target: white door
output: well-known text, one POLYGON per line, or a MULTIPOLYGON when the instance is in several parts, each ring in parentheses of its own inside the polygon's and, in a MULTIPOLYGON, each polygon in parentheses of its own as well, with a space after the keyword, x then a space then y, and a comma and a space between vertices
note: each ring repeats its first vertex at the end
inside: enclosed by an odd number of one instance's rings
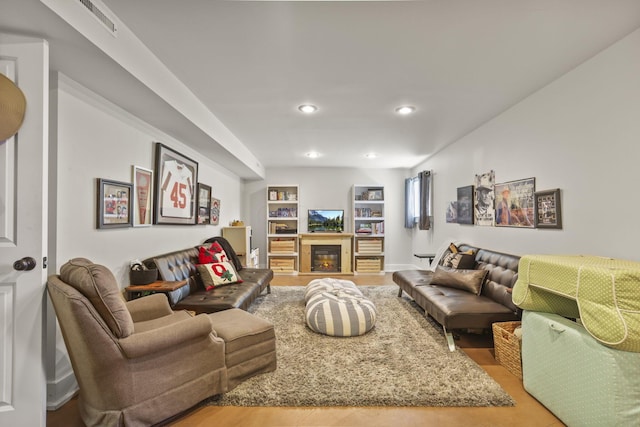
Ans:
POLYGON ((13 80, 25 95, 27 104, 24 122, 17 135, 5 141, 0 141, 0 426, 46 426, 46 381, 43 351, 43 323, 44 297, 47 272, 43 259, 46 255, 47 237, 47 183, 48 110, 48 45, 43 41, 0 34, 0 72, 13 80), (37 264, 30 271, 14 269, 14 262, 27 257, 33 258, 37 264))

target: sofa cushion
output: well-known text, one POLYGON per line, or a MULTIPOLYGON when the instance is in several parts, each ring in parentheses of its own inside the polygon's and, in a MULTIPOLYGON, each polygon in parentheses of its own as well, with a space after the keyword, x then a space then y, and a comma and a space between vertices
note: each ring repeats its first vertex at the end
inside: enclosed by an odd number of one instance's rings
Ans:
POLYGON ((456 269, 474 269, 476 264, 475 258, 475 254, 471 253, 456 253, 450 260, 447 265, 443 265, 446 267, 450 267, 456 269))
POLYGON ((228 262, 229 259, 225 251, 218 242, 214 242, 209 246, 199 246, 199 257, 198 259, 200 264, 207 264, 219 262, 228 262))
POLYGON ((447 267, 467 269, 471 269, 475 268, 475 257, 476 251, 471 248, 464 249, 453 243, 450 243, 440 259, 438 264, 447 267))
POLYGON ((431 282, 432 285, 437 285, 459 289, 467 291, 476 295, 480 294, 483 285, 488 272, 485 270, 463 269, 455 269, 439 266, 437 266, 431 282))
POLYGON ((227 262, 213 262, 215 263, 199 264, 197 267, 199 273, 202 281, 207 291, 211 290, 218 286, 235 283, 242 283, 243 280, 239 277, 231 263, 227 262))
POLYGON ((70 285, 84 295, 91 303, 115 336, 119 338, 124 338, 134 333, 134 326, 132 318, 127 308, 119 286, 111 271, 104 266, 96 264, 86 258, 73 258, 60 268, 60 277, 62 281, 70 285))
POLYGON ((244 269, 240 260, 230 243, 223 237, 217 236, 205 240, 204 245, 215 242, 219 244, 226 253, 229 258, 229 261, 233 263, 235 268, 237 272, 239 272, 244 269))

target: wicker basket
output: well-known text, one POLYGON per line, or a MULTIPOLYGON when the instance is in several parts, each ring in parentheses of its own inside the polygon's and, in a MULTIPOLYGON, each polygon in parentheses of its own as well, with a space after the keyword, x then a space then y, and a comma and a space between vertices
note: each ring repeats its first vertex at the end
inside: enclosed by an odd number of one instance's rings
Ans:
POLYGON ((521 321, 513 321, 511 322, 503 322, 493 323, 492 327, 494 342, 495 356, 498 362, 505 367, 514 375, 522 380, 521 345, 521 339, 514 335, 514 330, 521 325, 521 321))

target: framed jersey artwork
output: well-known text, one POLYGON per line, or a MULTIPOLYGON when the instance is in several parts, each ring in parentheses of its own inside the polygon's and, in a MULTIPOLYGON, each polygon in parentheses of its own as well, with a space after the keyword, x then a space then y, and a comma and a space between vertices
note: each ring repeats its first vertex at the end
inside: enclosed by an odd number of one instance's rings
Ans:
POLYGON ((197 214, 197 193, 198 163, 161 143, 155 142, 155 166, 154 205, 154 224, 175 224, 192 225, 196 224, 197 214))

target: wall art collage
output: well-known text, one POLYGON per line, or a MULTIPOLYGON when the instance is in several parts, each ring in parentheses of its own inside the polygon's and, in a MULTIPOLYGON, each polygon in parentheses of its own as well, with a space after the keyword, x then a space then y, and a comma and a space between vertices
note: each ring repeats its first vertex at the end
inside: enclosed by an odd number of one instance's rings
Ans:
POLYGON ((491 171, 476 175, 472 185, 457 188, 457 198, 448 204, 445 215, 447 223, 470 224, 485 226, 527 228, 541 228, 562 229, 561 200, 561 189, 555 189, 540 191, 536 191, 534 177, 500 183, 496 183, 495 172, 491 171))
POLYGON ((132 166, 132 183, 116 181, 102 178, 97 178, 97 197, 96 228, 146 227, 155 224, 175 224, 184 225, 207 224, 218 225, 220 210, 220 200, 212 196, 212 186, 198 182, 198 163, 191 159, 161 143, 157 142, 154 145, 154 170, 149 169, 136 165, 132 166))

